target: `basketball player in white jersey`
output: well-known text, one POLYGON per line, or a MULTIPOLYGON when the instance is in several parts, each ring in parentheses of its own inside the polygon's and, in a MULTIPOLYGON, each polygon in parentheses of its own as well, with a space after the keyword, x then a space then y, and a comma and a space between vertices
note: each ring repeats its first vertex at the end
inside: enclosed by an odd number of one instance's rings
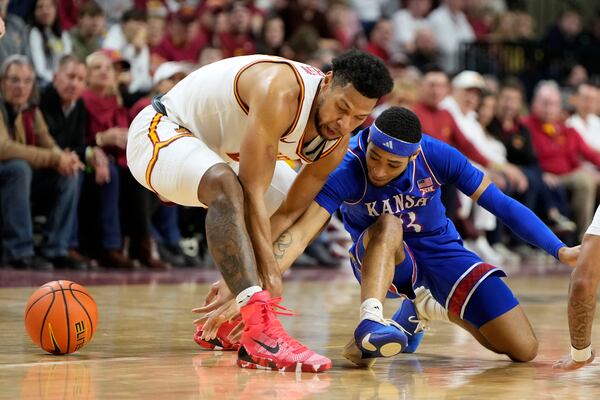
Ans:
POLYGON ((315 353, 288 335, 276 317, 274 307, 281 308, 271 296, 280 296, 282 288, 281 279, 272 250, 272 237, 276 238, 301 215, 346 153, 350 133, 367 118, 379 98, 391 90, 392 81, 383 63, 375 57, 358 51, 351 51, 334 59, 331 73, 324 74, 316 68, 282 58, 258 55, 231 58, 208 65, 190 74, 162 97, 139 113, 129 129, 127 156, 130 169, 140 183, 164 200, 183 205, 207 207, 206 227, 208 248, 227 285, 239 304, 244 325, 237 365, 248 368, 266 368, 290 371, 320 372, 332 367, 329 359, 315 353), (296 178, 292 169, 280 160, 301 160, 305 165, 296 178), (269 217, 279 206, 279 212, 270 222, 269 217))
POLYGON ((596 305, 596 294, 600 279, 600 207, 599 205, 591 224, 585 234, 581 246, 581 251, 574 270, 571 276, 569 291, 568 316, 571 342, 571 354, 564 359, 557 362, 554 367, 559 369, 570 370, 578 369, 595 360, 591 345, 592 328, 596 305))

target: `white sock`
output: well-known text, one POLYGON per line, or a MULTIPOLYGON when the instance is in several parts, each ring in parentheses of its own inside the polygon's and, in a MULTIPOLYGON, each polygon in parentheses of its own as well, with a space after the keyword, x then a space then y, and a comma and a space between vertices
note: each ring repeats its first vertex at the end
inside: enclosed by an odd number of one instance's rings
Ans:
POLYGON ((433 321, 439 321, 450 322, 449 320, 448 311, 440 304, 436 301, 428 290, 423 287, 421 287, 415 290, 415 293, 419 293, 417 298, 414 303, 418 314, 418 318, 424 320, 424 322, 433 321))
POLYGON ((236 296, 236 300, 239 306, 243 306, 246 305, 249 300, 254 294, 262 291, 263 289, 259 286, 251 286, 241 292, 236 296))
POLYGON ((380 322, 384 320, 383 315, 383 305, 378 299, 374 298, 367 298, 360 306, 360 321, 367 319, 375 321, 380 322))

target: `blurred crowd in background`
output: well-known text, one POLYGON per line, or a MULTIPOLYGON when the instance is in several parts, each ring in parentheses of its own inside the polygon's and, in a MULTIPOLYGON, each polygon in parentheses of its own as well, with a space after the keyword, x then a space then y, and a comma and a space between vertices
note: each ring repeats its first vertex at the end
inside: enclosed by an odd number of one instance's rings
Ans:
MULTIPOLYGON (((421 118, 424 132, 456 147, 487 173, 500 188, 533 210, 568 244, 579 242, 599 202, 600 164, 600 13, 578 8, 578 2, 562 2, 552 23, 540 27, 524 1, 496 0, 147 0, 0 0, 0 14, 7 30, 0 42, 0 220, 3 266, 49 270, 55 268, 92 269, 106 267, 125 269, 209 266, 205 243, 203 210, 161 204, 156 196, 139 185, 128 171, 125 151, 128 125, 156 94, 164 93, 196 68, 229 57, 253 54, 276 55, 300 61, 328 71, 333 56, 356 47, 380 57, 388 66, 394 79, 394 92, 381 100, 365 127, 387 106, 406 106, 421 118)), ((549 261, 549 256, 516 238, 491 215, 449 185, 442 190, 448 214, 464 237, 466 246, 490 263, 499 265, 549 261)), ((345 258, 350 239, 336 218, 296 263, 322 267, 339 265, 345 258)))

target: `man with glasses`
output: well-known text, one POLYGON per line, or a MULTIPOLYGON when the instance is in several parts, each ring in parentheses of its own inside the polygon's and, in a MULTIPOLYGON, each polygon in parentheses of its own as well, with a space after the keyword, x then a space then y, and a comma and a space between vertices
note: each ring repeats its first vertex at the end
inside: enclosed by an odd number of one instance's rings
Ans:
POLYGON ((0 215, 2 234, 2 251, 5 264, 18 268, 52 269, 55 263, 57 267, 69 267, 67 253, 68 242, 76 209, 77 172, 84 167, 76 153, 61 150, 52 139, 40 110, 31 104, 34 93, 35 76, 32 64, 26 56, 14 55, 7 58, 0 68, 0 92, 3 100, 0 104, 0 215), (43 231, 44 240, 41 246, 42 257, 34 254, 30 200, 30 196, 34 204, 43 205, 48 218, 43 231))

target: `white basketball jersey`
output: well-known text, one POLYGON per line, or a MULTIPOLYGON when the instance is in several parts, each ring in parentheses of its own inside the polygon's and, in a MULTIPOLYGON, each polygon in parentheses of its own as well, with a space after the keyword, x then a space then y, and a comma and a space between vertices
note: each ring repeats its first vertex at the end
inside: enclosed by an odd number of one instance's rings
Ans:
POLYGON ((300 160, 305 163, 311 163, 311 157, 304 155, 317 150, 321 159, 336 147, 340 139, 319 144, 319 149, 302 148, 303 137, 313 102, 317 94, 320 83, 324 76, 322 72, 315 67, 278 57, 259 55, 250 55, 225 59, 205 66, 191 73, 163 96, 161 100, 167 111, 168 119, 186 128, 203 141, 226 161, 238 161, 241 143, 246 130, 248 107, 239 96, 237 84, 238 80, 243 71, 251 66, 261 62, 282 63, 289 65, 295 74, 301 90, 298 101, 300 106, 290 126, 280 139, 278 151, 280 159, 300 160))

